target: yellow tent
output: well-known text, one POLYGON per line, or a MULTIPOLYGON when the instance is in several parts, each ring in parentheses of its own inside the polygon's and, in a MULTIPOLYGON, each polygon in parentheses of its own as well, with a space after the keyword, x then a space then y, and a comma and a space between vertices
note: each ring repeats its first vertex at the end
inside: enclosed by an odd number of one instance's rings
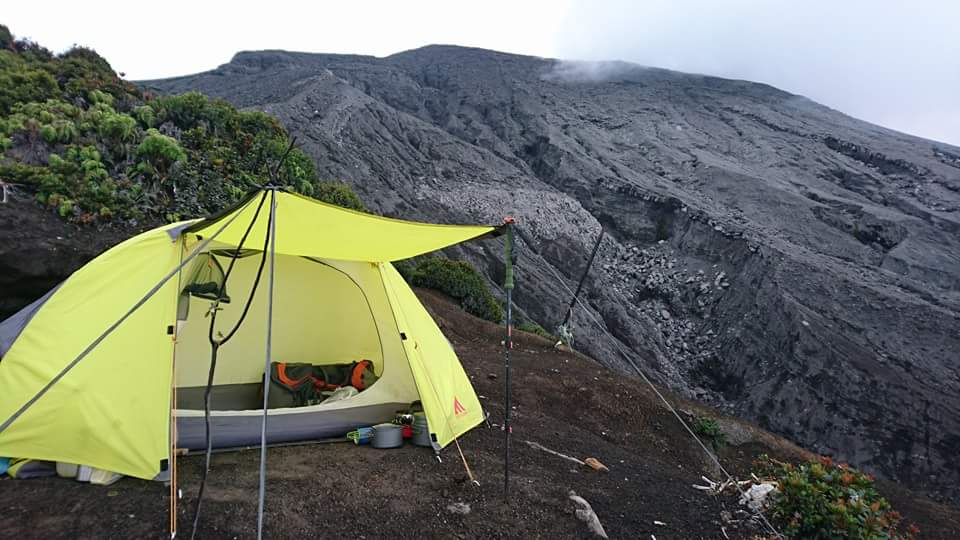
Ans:
POLYGON ((0 325, 0 455, 78 463, 146 479, 155 477, 170 454, 172 431, 179 447, 203 447, 202 393, 206 387, 211 350, 208 334, 210 309, 217 309, 217 332, 225 332, 243 319, 235 337, 221 347, 212 391, 211 433, 215 447, 258 443, 264 411, 260 394, 269 360, 329 365, 368 358, 380 379, 368 389, 340 402, 267 410, 266 437, 270 442, 312 439, 343 434, 359 426, 385 421, 417 401, 422 402, 435 448, 441 448, 483 420, 481 405, 453 349, 391 263, 495 232, 494 227, 433 225, 395 220, 347 210, 272 188, 252 194, 219 216, 164 226, 128 239, 82 267, 51 293, 0 325), (212 298, 186 292, 193 275, 219 276, 233 262, 225 296, 212 298), (247 297, 255 290, 245 315, 247 297))

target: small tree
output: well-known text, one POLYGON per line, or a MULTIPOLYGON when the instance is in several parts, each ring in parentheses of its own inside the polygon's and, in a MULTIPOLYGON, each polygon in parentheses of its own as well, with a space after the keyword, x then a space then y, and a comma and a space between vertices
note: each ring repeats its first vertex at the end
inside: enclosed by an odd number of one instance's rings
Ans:
POLYGON ((155 129, 149 129, 145 137, 137 149, 137 157, 143 160, 137 167, 143 173, 157 176, 160 183, 164 180, 175 163, 186 160, 187 155, 174 138, 162 134, 155 129))
POLYGON ((317 199, 331 204, 350 209, 360 211, 365 211, 365 207, 362 201, 350 187, 350 186, 342 182, 330 181, 319 182, 312 190, 312 194, 303 189, 305 194, 310 195, 317 199))
POLYGON ((13 50, 14 39, 8 27, 4 25, 0 24, 0 49, 4 49, 13 50))

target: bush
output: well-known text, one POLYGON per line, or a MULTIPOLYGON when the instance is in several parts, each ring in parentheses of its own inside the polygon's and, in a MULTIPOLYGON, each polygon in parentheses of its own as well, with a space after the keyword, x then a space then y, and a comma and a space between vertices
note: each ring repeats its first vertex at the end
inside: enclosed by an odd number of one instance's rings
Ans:
POLYGON ((185 160, 187 155, 174 138, 162 134, 155 129, 150 129, 136 150, 137 156, 143 160, 141 171, 158 175, 163 179, 173 164, 185 160))
POLYGON ((153 107, 146 105, 141 105, 133 109, 133 115, 140 123, 143 127, 148 128, 156 127, 156 117, 153 107))
POLYGON ((105 138, 114 143, 124 143, 131 142, 134 138, 136 131, 137 123, 135 119, 128 115, 120 113, 109 113, 102 116, 98 128, 99 133, 105 138))
POLYGON ((517 330, 537 335, 552 341, 557 341, 558 337, 546 331, 541 325, 531 320, 527 320, 519 323, 516 327, 517 330))
MULTIPOLYGON (((36 199, 64 218, 83 224, 101 219, 132 220, 146 219, 146 223, 129 224, 141 227, 174 217, 210 214, 232 204, 250 190, 268 183, 289 143, 289 137, 277 119, 259 111, 239 111, 227 102, 195 93, 153 98, 117 76, 107 61, 90 48, 75 47, 57 57, 36 43, 15 40, 4 27, 0 30, 0 174, 35 191, 36 199), (20 162, 44 149, 52 153, 48 163, 20 162), (16 144, 27 147, 28 152, 17 152, 16 144)), ((363 204, 346 184, 318 181, 314 162, 300 149, 291 150, 275 181, 291 189, 351 209, 363 209, 363 204)))
POLYGON ((0 24, 0 49, 12 49, 14 42, 13 37, 9 30, 7 26, 0 24))
POLYGON ((716 419, 708 417, 696 417, 693 422, 692 429, 704 442, 708 444, 716 451, 726 444, 726 437, 716 419))
POLYGON ((771 476, 778 481, 778 490, 772 498, 769 515, 787 537, 820 540, 839 538, 912 540, 920 531, 912 525, 903 530, 902 518, 875 490, 872 477, 847 466, 834 464, 829 457, 796 466, 776 461, 762 455, 754 465, 766 476, 771 476))
POLYGON ((350 186, 342 182, 330 181, 321 181, 312 189, 312 193, 306 193, 317 199, 334 205, 358 211, 366 211, 363 203, 350 186))
POLYGON ((483 319, 498 323, 503 320, 503 310, 490 291, 482 276, 473 266, 466 262, 453 260, 439 256, 430 256, 419 260, 410 275, 409 282, 413 285, 438 290, 458 300, 465 311, 483 319))

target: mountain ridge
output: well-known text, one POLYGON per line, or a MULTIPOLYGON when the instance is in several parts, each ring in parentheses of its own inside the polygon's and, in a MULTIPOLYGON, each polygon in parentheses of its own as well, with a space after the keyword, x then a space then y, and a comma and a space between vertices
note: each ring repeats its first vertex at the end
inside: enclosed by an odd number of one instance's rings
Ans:
MULTIPOLYGON (((960 432, 960 377, 952 361, 960 355, 960 340, 953 331, 960 319, 960 158, 960 149, 869 124, 767 85, 646 68, 621 69, 613 80, 550 78, 564 62, 446 46, 417 49, 382 58, 302 53, 245 53, 211 72, 144 84, 169 93, 196 90, 274 114, 299 138, 322 174, 350 182, 371 208, 388 215, 438 221, 494 221, 508 213, 520 219, 521 275, 516 297, 522 313, 552 330, 570 298, 554 284, 553 269, 570 281, 577 280, 601 225, 607 233, 585 295, 591 310, 660 382, 789 436, 817 452, 832 454, 912 486, 954 497, 960 470, 949 458, 960 446, 953 433, 960 432)), ((577 314, 577 346, 613 367, 625 368, 615 348, 577 314)), ((495 284, 502 278, 493 248, 464 247, 455 252, 479 265, 495 284)))

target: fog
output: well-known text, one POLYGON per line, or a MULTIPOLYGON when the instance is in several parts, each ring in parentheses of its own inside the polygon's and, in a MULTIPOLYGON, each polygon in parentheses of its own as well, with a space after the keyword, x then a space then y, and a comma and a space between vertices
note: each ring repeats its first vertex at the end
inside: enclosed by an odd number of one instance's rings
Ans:
POLYGON ((556 53, 561 58, 587 60, 623 60, 651 66, 763 82, 802 95, 856 117, 891 128, 960 145, 960 2, 921 0, 910 1, 884 0, 805 1, 743 0, 616 0, 599 3, 576 1, 568 5, 557 32, 556 53))

